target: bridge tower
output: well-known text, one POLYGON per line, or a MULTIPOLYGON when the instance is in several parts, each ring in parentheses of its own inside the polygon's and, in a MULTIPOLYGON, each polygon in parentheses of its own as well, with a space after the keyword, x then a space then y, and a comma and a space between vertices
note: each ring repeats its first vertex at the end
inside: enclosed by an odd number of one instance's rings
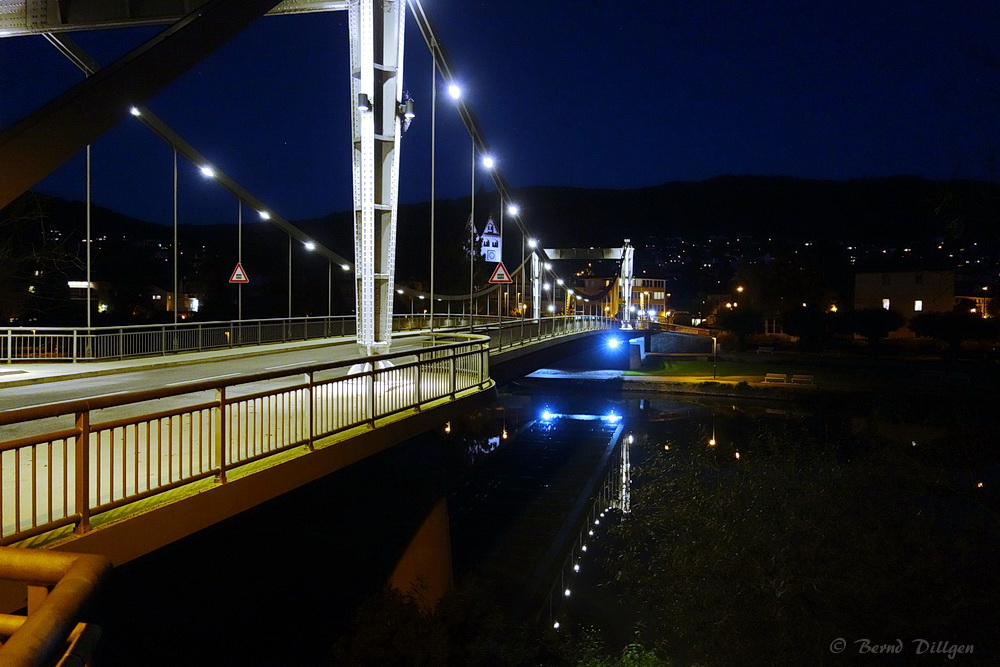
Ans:
POLYGON ((531 272, 532 288, 533 318, 537 321, 541 316, 541 260, 537 252, 532 252, 531 257, 531 272))
POLYGON ((631 328, 631 302, 634 279, 634 248, 630 243, 630 239, 625 239, 624 244, 622 249, 620 275, 620 284, 622 292, 623 314, 623 323, 622 328, 627 329, 631 328))
POLYGON ((401 128, 400 115, 409 111, 401 104, 404 39, 405 0, 352 0, 349 8, 351 61, 352 72, 354 208, 357 343, 369 354, 387 351, 391 338, 392 298, 396 236, 399 167, 398 156, 401 128))
MULTIPOLYGON (((619 285, 622 292, 623 316, 623 329, 631 328, 629 322, 630 304, 634 280, 634 248, 630 243, 630 239, 625 239, 622 248, 566 248, 562 249, 548 248, 544 250, 545 256, 552 260, 614 260, 620 262, 619 285)), ((534 316, 537 320, 540 316, 540 259, 538 253, 532 253, 532 278, 535 298, 534 309, 534 316)))

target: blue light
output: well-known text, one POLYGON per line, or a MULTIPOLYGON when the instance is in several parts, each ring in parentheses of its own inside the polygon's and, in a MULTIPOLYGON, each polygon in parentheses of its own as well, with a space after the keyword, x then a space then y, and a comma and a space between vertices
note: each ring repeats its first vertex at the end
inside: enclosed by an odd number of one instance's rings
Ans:
POLYGON ((616 423, 621 420, 621 416, 617 415, 612 412, 604 417, 603 419, 611 423, 616 423))
POLYGON ((542 413, 542 417, 541 417, 543 421, 549 421, 553 419, 554 415, 547 409, 545 409, 542 413))
POLYGON ((613 349, 617 349, 620 345, 620 341, 618 338, 612 337, 607 340, 607 344, 609 348, 613 349))

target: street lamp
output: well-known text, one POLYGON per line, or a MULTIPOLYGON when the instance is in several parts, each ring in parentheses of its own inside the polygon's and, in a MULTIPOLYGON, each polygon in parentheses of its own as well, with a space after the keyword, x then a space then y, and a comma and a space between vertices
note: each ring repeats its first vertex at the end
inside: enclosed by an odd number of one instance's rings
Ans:
MULTIPOLYGON (((471 194, 470 233, 470 282, 469 301, 470 323, 470 333, 473 329, 473 324, 474 320, 473 313, 474 272, 475 244, 475 222, 474 218, 475 208, 475 185, 476 163, 476 148, 475 139, 473 136, 472 149, 471 180, 472 181, 471 194)), ((495 163, 492 157, 485 155, 482 160, 483 167, 491 170, 495 163)))
POLYGON ((717 336, 712 336, 713 344, 713 379, 715 379, 717 375, 716 376, 717 370, 717 336))

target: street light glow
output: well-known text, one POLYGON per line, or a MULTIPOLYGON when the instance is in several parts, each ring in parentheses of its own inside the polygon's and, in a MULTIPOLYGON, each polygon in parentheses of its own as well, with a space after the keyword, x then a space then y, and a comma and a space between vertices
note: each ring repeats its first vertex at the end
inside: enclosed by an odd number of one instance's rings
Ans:
POLYGON ((528 240, 528 246, 533 249, 537 247, 537 240, 532 238, 528 240))
POLYGON ((133 107, 130 107, 130 114, 137 117, 141 116, 141 112, 139 108, 135 106, 131 106, 133 107))
POLYGON ((203 176, 207 178, 215 178, 215 171, 211 166, 207 165, 203 165, 199 167, 199 168, 203 176))
POLYGON ((482 162, 483 166, 488 169, 492 169, 496 163, 492 157, 487 155, 483 157, 482 162))
POLYGON ((269 212, 265 210, 259 211, 259 213, 260 219, 267 220, 271 219, 271 216, 269 212))
POLYGON ((455 84, 449 84, 448 88, 448 92, 450 96, 454 99, 459 99, 461 96, 461 91, 460 87, 455 84))
POLYGON ((514 216, 518 215, 519 211, 519 207, 515 204, 511 204, 508 208, 508 213, 513 216, 514 216))
POLYGON ((304 247, 308 250, 312 251, 316 249, 316 245, 313 241, 308 241, 304 243, 304 247))

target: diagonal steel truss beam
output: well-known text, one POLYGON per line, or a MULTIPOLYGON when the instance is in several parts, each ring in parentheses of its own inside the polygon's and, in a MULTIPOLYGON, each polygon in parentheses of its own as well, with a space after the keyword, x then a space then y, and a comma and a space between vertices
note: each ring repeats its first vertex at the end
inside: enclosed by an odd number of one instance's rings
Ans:
MULTIPOLYGON (((243 187, 227 174, 213 166, 215 172, 213 179, 237 198, 258 212, 267 214, 267 222, 286 232, 293 238, 303 243, 316 243, 315 253, 326 258, 331 262, 345 270, 349 269, 352 263, 313 239, 303 231, 276 212, 268 208, 265 203, 243 187)), ((133 115, 137 116, 136 120, 142 124, 195 165, 210 165, 211 161, 165 122, 145 106, 137 106, 133 115)), ((100 70, 100 65, 81 47, 65 34, 45 33, 45 38, 58 50, 85 73, 88 77, 100 70)))
POLYGON ((241 31, 277 4, 277 0, 211 0, 193 12, 119 60, 78 84, 0 134, 0 208, 4 207, 80 150, 129 114, 130 107, 142 105, 190 68, 241 31))

